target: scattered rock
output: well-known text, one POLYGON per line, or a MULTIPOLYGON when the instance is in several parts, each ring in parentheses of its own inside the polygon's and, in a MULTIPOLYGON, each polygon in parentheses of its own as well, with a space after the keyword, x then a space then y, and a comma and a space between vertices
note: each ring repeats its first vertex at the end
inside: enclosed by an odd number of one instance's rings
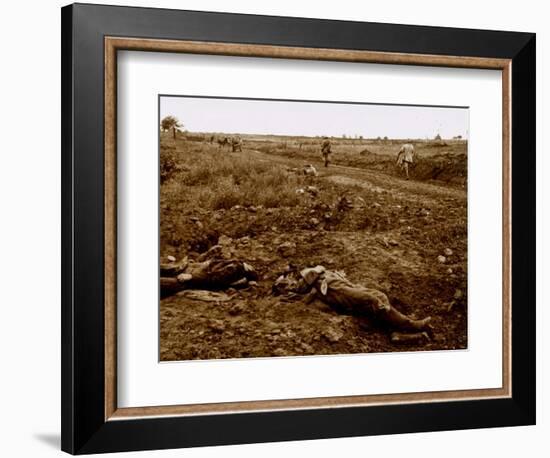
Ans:
POLYGON ((346 196, 341 196, 338 201, 337 206, 338 211, 345 211, 349 210, 353 208, 353 204, 351 200, 346 196))
POLYGON ((334 343, 338 342, 343 336, 343 331, 332 328, 326 328, 322 333, 323 335, 329 342, 334 343))
POLYGON ((448 268, 447 271, 448 274, 452 274, 453 272, 452 268, 448 268))
POLYGON ((176 258, 174 256, 168 255, 166 259, 170 262, 176 262, 176 258))
POLYGON ((279 245, 277 249, 281 256, 286 257, 294 256, 296 252, 296 244, 292 242, 285 242, 280 245, 279 245))
POLYGON ((456 289, 454 294, 453 299, 448 305, 447 308, 447 312, 451 312, 455 305, 457 305, 457 304, 463 296, 463 294, 462 290, 458 289, 456 289))
POLYGON ((214 319, 209 322, 208 327, 215 332, 219 333, 223 333, 224 332, 226 328, 225 324, 222 320, 214 319))
POLYGON ((391 240, 388 240, 388 244, 392 246, 398 246, 399 244, 400 243, 393 239, 389 239, 391 240))
POLYGON ((308 186, 305 188, 306 192, 307 192, 314 197, 318 196, 319 192, 320 192, 318 188, 314 186, 308 186))
POLYGON ((279 347, 280 348, 276 348, 273 352, 273 355, 276 356, 287 356, 287 351, 279 347))
POLYGON ((438 262, 443 264, 444 263, 445 263, 447 259, 446 258, 445 256, 439 255, 437 258, 438 262))
POLYGON ((380 203, 376 202, 375 201, 372 205, 372 207, 376 208, 380 208, 382 205, 380 203))
POLYGON ((218 245, 226 246, 229 245, 233 242, 233 239, 229 237, 224 234, 222 234, 218 239, 218 245))
POLYGON ((217 292, 206 290, 183 290, 176 295, 180 297, 184 297, 188 299, 201 301, 208 302, 226 302, 232 299, 230 296, 222 292, 217 292))
POLYGON ((389 248, 389 246, 388 241, 384 238, 378 238, 376 239, 379 244, 387 248, 389 248))
POLYGON ((366 205, 366 201, 361 197, 357 196, 356 199, 359 204, 359 205, 364 206, 366 205))
POLYGON ((240 314, 244 312, 245 311, 245 307, 243 303, 237 303, 230 308, 229 313, 230 315, 235 316, 240 314))
POLYGON ((314 225, 316 225, 320 224, 320 223, 319 219, 318 219, 314 217, 313 216, 310 220, 310 223, 314 225))
POLYGON ((390 339, 392 343, 402 344, 407 343, 426 343, 431 340, 427 332, 421 332, 409 334, 398 332, 393 332, 390 339))
POLYGON ((447 256, 451 256, 453 253, 452 249, 448 248, 447 247, 444 251, 444 254, 447 256))

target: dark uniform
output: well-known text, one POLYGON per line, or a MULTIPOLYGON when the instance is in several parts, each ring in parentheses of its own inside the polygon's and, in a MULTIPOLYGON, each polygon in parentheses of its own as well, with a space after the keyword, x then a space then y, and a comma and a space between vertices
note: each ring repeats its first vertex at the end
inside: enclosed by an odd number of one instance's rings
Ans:
POLYGON ((331 148, 331 143, 329 139, 328 138, 324 138, 324 139, 321 146, 321 150, 324 161, 325 168, 326 166, 327 168, 330 162, 330 154, 332 153, 331 148))
POLYGON ((239 136, 235 137, 232 137, 231 140, 232 151, 234 152, 238 151, 242 152, 242 138, 239 136))
POLYGON ((381 291, 352 283, 341 273, 327 270, 322 266, 317 266, 313 268, 307 268, 300 271, 300 278, 294 281, 290 281, 281 276, 276 282, 273 289, 277 290, 277 281, 281 287, 291 291, 303 294, 314 289, 317 297, 328 305, 341 312, 351 314, 362 315, 376 319, 387 324, 396 329, 407 331, 420 331, 431 330, 430 322, 431 317, 420 320, 415 320, 401 313, 391 305, 387 296, 381 291))

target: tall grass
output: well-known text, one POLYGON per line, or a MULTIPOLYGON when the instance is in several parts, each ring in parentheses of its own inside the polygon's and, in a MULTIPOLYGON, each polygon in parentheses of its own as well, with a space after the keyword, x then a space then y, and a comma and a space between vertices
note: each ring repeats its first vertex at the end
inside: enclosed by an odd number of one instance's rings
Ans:
POLYGON ((163 185, 163 193, 177 197, 177 194, 185 200, 192 199, 205 209, 228 209, 236 205, 247 206, 262 206, 269 208, 284 206, 291 207, 299 204, 300 199, 296 192, 297 188, 304 185, 304 177, 288 172, 280 166, 247 158, 240 155, 218 150, 217 147, 197 142, 182 142, 177 144, 175 149, 165 148, 161 151, 161 161, 173 162, 177 163, 176 171, 163 185))

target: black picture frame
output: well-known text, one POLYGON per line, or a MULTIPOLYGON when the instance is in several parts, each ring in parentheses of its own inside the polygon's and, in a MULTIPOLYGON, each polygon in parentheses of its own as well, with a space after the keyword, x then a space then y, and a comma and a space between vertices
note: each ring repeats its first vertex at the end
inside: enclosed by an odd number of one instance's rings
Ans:
POLYGON ((75 454, 296 440, 523 425, 535 425, 535 337, 535 50, 536 36, 530 33, 462 29, 218 13, 78 4, 62 7, 62 409, 62 450, 75 454), (106 36, 202 41, 437 55, 511 59, 512 245, 512 396, 508 398, 262 412, 105 420, 104 227, 104 40, 106 36))

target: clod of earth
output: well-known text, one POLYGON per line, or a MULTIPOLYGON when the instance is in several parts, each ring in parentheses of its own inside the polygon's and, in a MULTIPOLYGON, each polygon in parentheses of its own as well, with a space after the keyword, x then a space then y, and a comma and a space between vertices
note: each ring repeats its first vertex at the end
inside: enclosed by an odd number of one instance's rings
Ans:
POLYGON ((225 331, 226 327, 225 323, 222 320, 216 319, 209 321, 208 327, 212 330, 217 333, 221 333, 225 331))
POLYGON ((242 303, 238 303, 234 305, 229 309, 229 314, 233 316, 239 315, 239 314, 243 313, 246 309, 245 305, 242 303))
POLYGON ((338 342, 342 338, 344 334, 342 330, 332 328, 328 328, 322 331, 323 336, 329 341, 329 342, 334 343, 338 342))
POLYGON ((296 251, 296 244, 293 242, 285 242, 278 246, 277 251, 284 257, 289 257, 295 255, 296 251))

